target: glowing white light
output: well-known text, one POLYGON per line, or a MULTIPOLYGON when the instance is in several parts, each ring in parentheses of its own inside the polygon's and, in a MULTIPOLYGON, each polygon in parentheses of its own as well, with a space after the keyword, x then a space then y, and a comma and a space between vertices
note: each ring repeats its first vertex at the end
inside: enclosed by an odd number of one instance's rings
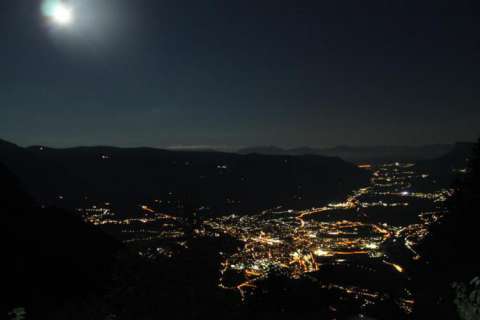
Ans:
POLYGON ((72 23, 73 21, 73 12, 71 8, 66 5, 62 3, 57 3, 52 10, 51 16, 54 22, 60 25, 68 25, 72 23))
POLYGON ((318 249, 314 251, 314 254, 317 256, 332 256, 332 253, 328 251, 318 248, 318 249))
POLYGON ((377 249, 379 248, 378 244, 374 243, 367 243, 365 246, 365 248, 370 249, 377 249))

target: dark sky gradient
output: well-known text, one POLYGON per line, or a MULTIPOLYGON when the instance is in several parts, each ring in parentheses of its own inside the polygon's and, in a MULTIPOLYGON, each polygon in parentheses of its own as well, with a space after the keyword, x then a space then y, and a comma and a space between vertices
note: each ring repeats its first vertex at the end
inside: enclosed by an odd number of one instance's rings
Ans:
POLYGON ((235 147, 251 145, 308 146, 448 143, 461 140, 474 140, 480 133, 480 105, 479 14, 478 1, 341 1, 272 1, 224 0, 220 1, 144 0, 70 0, 77 7, 75 24, 61 31, 45 21, 40 12, 40 0, 1 0, 0 5, 0 137, 25 145, 40 144, 55 146, 91 145, 147 146, 198 145, 235 147))

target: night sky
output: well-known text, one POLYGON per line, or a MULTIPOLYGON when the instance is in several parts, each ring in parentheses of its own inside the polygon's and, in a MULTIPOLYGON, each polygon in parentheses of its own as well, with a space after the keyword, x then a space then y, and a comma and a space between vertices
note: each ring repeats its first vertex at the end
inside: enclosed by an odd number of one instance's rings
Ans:
POLYGON ((55 25, 41 14, 41 0, 0 0, 0 137, 22 145, 41 144, 52 146, 97 145, 142 146, 205 146, 228 148, 256 145, 309 146, 449 143, 462 140, 474 140, 480 133, 480 111, 479 14, 478 1, 373 1, 331 1, 165 0, 72 0, 65 2, 74 8, 74 22, 67 26, 55 25))

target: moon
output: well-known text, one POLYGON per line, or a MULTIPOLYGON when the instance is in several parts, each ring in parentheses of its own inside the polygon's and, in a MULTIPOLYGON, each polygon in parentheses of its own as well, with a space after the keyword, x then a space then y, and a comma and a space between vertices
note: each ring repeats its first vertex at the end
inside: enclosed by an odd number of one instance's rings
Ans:
POLYGON ((43 7, 43 14, 47 17, 54 23, 60 26, 67 26, 72 24, 74 20, 74 15, 73 8, 63 1, 57 0, 45 0, 43 7))
POLYGON ((70 25, 73 21, 73 13, 72 9, 65 5, 60 3, 54 9, 52 14, 52 18, 54 22, 60 25, 70 25))

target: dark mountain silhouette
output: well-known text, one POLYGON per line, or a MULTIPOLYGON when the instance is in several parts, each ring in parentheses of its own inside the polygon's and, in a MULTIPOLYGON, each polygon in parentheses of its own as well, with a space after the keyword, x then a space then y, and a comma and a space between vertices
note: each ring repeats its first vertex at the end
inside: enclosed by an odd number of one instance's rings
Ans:
MULTIPOLYGON (((250 147, 239 149, 237 152, 240 154, 253 154, 274 155, 297 155, 289 149, 284 149, 279 147, 273 146, 257 146, 255 147, 250 147)), ((315 154, 315 150, 314 149, 310 149, 308 148, 307 152, 301 154, 315 154)))
POLYGON ((434 225, 429 235, 420 245, 418 250, 428 260, 428 264, 421 264, 422 268, 418 268, 416 272, 417 286, 416 293, 419 298, 418 305, 418 319, 431 318, 443 318, 454 319, 458 318, 454 301, 454 291, 451 285, 455 282, 467 283, 475 277, 480 275, 480 265, 477 254, 478 250, 478 226, 475 222, 480 210, 480 139, 476 145, 468 144, 458 144, 453 152, 434 161, 435 165, 449 164, 447 168, 458 168, 459 165, 467 170, 464 174, 457 176, 457 182, 453 185, 454 193, 448 202, 448 212, 439 224, 434 225), (468 164, 464 162, 468 156, 468 164))
POLYGON ((46 313, 58 307, 70 299, 75 299, 96 290, 100 290, 109 276, 114 258, 121 245, 94 227, 86 224, 79 217, 60 209, 38 207, 27 193, 23 191, 20 182, 0 163, 0 249, 2 253, 3 268, 0 280, 3 298, 0 304, 0 312, 3 316, 14 307, 24 307, 31 318, 47 318, 46 313))
POLYGON ((439 157, 433 158, 419 162, 419 165, 424 165, 431 168, 430 170, 435 171, 451 171, 457 169, 465 169, 467 166, 468 159, 472 157, 475 144, 476 143, 460 142, 454 145, 452 149, 448 152, 439 157))
POLYGON ((74 177, 70 175, 68 171, 64 168, 55 164, 49 163, 39 158, 29 149, 20 147, 12 143, 0 139, 0 161, 21 181, 26 192, 38 199, 42 199, 50 193, 60 194, 63 189, 59 187, 63 184, 70 184, 75 182, 74 177))
POLYGON ((174 151, 146 148, 84 147, 65 149, 55 149, 43 147, 22 148, 7 143, 5 147, 0 147, 0 159, 23 181, 30 192, 44 203, 74 208, 85 205, 85 198, 94 203, 111 202, 117 210, 131 212, 131 208, 137 208, 141 204, 161 200, 163 205, 173 206, 188 194, 193 194, 198 206, 208 207, 213 214, 232 213, 251 213, 281 205, 288 207, 309 207, 342 197, 353 189, 367 184, 370 173, 338 158, 309 155, 297 156, 244 155, 216 152, 200 152, 174 151))
POLYGON ((455 178, 461 174, 467 168, 469 160, 473 156, 473 152, 475 144, 473 143, 461 142, 463 143, 456 143, 452 149, 447 153, 439 157, 421 161, 420 160, 417 164, 418 169, 427 173, 435 177, 439 184, 446 186, 450 186, 455 178))
POLYGON ((368 146, 362 147, 342 146, 338 146, 330 148, 316 148, 304 147, 288 149, 284 149, 273 146, 262 146, 246 148, 237 151, 241 154, 257 154, 280 155, 318 155, 339 157, 348 161, 359 162, 377 162, 400 161, 415 161, 425 159, 436 158, 451 150, 453 146, 448 144, 434 144, 436 145, 413 146, 368 146))

